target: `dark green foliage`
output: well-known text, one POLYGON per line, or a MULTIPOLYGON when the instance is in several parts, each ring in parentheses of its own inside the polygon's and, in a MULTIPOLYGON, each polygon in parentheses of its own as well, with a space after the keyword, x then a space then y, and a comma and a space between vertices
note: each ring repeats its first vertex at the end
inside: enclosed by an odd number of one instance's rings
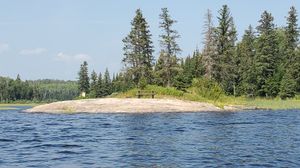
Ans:
MULTIPOLYGON (((103 77, 102 78, 102 73, 99 73, 99 74, 96 81, 95 82, 95 97, 98 98, 104 97, 110 95, 115 91, 118 91, 118 89, 115 89, 115 87, 113 81, 111 81, 110 75, 108 69, 106 69, 106 70, 103 77)), ((89 97, 90 97, 94 96, 90 94, 89 97)), ((91 89, 93 85, 91 82, 91 89)), ((97 75, 96 74, 92 75, 93 76, 97 75)), ((114 80, 116 80, 115 78, 114 80)), ((92 91, 91 92, 92 94, 92 91)))
POLYGON ((135 84, 132 79, 130 75, 129 77, 129 74, 125 73, 118 73, 116 76, 115 80, 112 81, 113 88, 113 92, 122 92, 126 91, 135 87, 135 84))
POLYGON ((107 68, 104 74, 103 82, 103 86, 102 91, 103 89, 103 94, 106 96, 112 94, 112 83, 108 69, 107 68))
POLYGON ((89 83, 88 65, 86 61, 84 61, 82 65, 81 63, 79 74, 78 72, 79 78, 78 83, 79 91, 82 92, 89 93, 90 86, 89 83))
POLYGON ((98 79, 97 74, 94 70, 91 75, 91 76, 90 80, 91 78, 90 87, 90 97, 96 97, 97 93, 97 87, 98 79))
POLYGON ((161 28, 163 33, 160 35, 161 39, 160 41, 161 47, 160 55, 157 63, 155 67, 155 75, 159 78, 156 82, 161 85, 164 86, 169 86, 167 87, 173 86, 173 81, 172 79, 177 75, 180 70, 179 68, 177 55, 181 50, 179 46, 176 41, 180 36, 179 36, 177 31, 172 28, 174 23, 178 22, 174 20, 173 20, 169 14, 167 8, 162 8, 162 12, 160 15, 161 22, 159 27, 161 28))
POLYGON ((265 11, 264 11, 261 17, 260 24, 257 28, 260 34, 259 35, 256 48, 257 48, 256 61, 257 84, 257 94, 260 96, 272 96, 277 95, 276 91, 278 90, 277 85, 277 81, 273 78, 276 72, 276 69, 278 64, 279 56, 278 54, 279 50, 276 31, 275 30, 273 20, 274 20, 271 14, 265 11))
POLYGON ((224 92, 220 85, 216 82, 207 78, 203 77, 201 78, 197 78, 193 79, 192 84, 192 89, 197 95, 201 95, 203 97, 208 99, 215 100, 219 99, 223 94, 224 96, 224 92))
POLYGON ((287 18, 287 25, 285 29, 286 36, 287 40, 288 48, 295 49, 297 46, 299 38, 299 28, 297 22, 298 22, 298 18, 297 12, 294 6, 293 5, 290 9, 289 14, 287 18))
POLYGON ((197 48, 195 52, 194 50, 193 56, 191 62, 192 60, 192 67, 193 71, 192 72, 193 74, 193 78, 197 78, 201 77, 205 75, 207 75, 206 72, 206 65, 205 63, 206 61, 203 56, 199 51, 197 48))
POLYGON ((139 89, 144 90, 147 85, 147 79, 144 77, 142 77, 139 82, 138 87, 139 89))
MULTIPOLYGON (((236 32, 230 12, 228 7, 225 4, 219 12, 218 23, 218 27, 213 27, 211 21, 211 14, 208 12, 207 18, 205 24, 205 36, 204 49, 201 55, 203 55, 202 59, 204 63, 205 75, 208 78, 212 77, 216 82, 220 84, 227 94, 252 96, 275 97, 283 93, 282 89, 287 87, 280 86, 289 83, 294 87, 292 80, 296 83, 295 88, 298 93, 300 89, 300 53, 296 46, 299 44, 299 29, 297 23, 297 14, 295 8, 292 6, 287 19, 287 25, 285 29, 279 28, 275 28, 273 21, 274 19, 271 14, 265 11, 261 17, 260 24, 257 28, 258 32, 258 36, 256 36, 251 26, 246 30, 241 42, 235 46, 236 32), (288 78, 292 79, 287 82, 282 81, 288 78), (212 34, 211 30, 214 30, 212 34)), ((183 62, 183 72, 185 79, 181 77, 188 85, 192 78, 198 77, 193 69, 195 69, 195 62, 191 61, 190 56, 183 62)), ((289 94, 292 96, 295 94, 289 94)))
POLYGON ((124 46, 123 48, 125 57, 122 61, 124 64, 127 71, 130 75, 135 83, 137 85, 141 77, 145 77, 150 84, 153 80, 152 75, 152 69, 154 62, 154 58, 152 54, 154 50, 152 45, 151 36, 148 24, 142 14, 141 10, 139 8, 136 12, 136 15, 131 23, 131 30, 129 34, 123 39, 124 46))
POLYGON ((96 87, 96 96, 97 98, 105 96, 104 95, 103 87, 104 85, 103 84, 103 80, 102 75, 103 74, 99 73, 96 87))
POLYGON ((295 85, 297 91, 300 92, 300 56, 299 47, 297 51, 297 46, 299 43, 299 28, 297 23, 298 21, 298 16, 295 7, 291 7, 287 19, 287 26, 285 27, 286 45, 286 51, 285 55, 286 55, 285 67, 290 74, 292 79, 294 79, 296 83, 296 87, 295 85))
POLYGON ((71 100, 79 95, 77 83, 72 81, 47 80, 25 81, 21 80, 19 75, 16 80, 10 79, 11 78, 0 77, 0 102, 8 103, 18 101, 25 101, 44 102, 48 102, 66 100, 71 100))
POLYGON ((295 80, 293 78, 291 74, 287 72, 283 77, 282 81, 281 79, 280 87, 280 91, 279 95, 281 99, 291 98, 295 96, 296 92, 296 84, 297 84, 295 80))
POLYGON ((218 20, 219 24, 215 29, 216 47, 216 55, 212 55, 214 56, 212 58, 214 63, 212 67, 212 78, 222 85, 223 89, 229 94, 233 94, 234 90, 234 86, 236 85, 235 80, 235 69, 236 69, 234 60, 235 46, 236 36, 236 31, 232 17, 229 9, 227 5, 223 5, 222 9, 219 12, 218 20))
POLYGON ((68 81, 50 80, 40 80, 36 81, 32 81, 33 88, 34 88, 33 92, 34 98, 33 100, 46 102, 47 101, 54 101, 71 100, 78 96, 79 95, 78 86, 77 82, 73 81, 68 81))
POLYGON ((236 83, 238 83, 237 94, 238 95, 245 95, 249 97, 255 96, 256 92, 256 79, 255 58, 255 42, 256 38, 252 27, 251 24, 247 30, 246 30, 241 42, 237 44, 237 52, 236 56, 237 72, 236 83))
POLYGON ((189 86, 190 88, 191 83, 189 78, 186 76, 185 76, 183 72, 179 72, 179 74, 175 77, 174 82, 174 87, 175 87, 179 90, 185 91, 189 86))
POLYGON ((193 78, 196 78, 204 76, 205 72, 205 67, 203 58, 198 49, 193 53, 193 56, 191 57, 189 56, 184 59, 181 60, 180 70, 173 80, 174 86, 175 87, 181 90, 185 90, 189 87, 191 86, 193 78))
POLYGON ((300 48, 298 48, 296 52, 295 58, 292 65, 291 66, 291 73, 296 82, 297 86, 296 84, 297 92, 300 93, 300 48))

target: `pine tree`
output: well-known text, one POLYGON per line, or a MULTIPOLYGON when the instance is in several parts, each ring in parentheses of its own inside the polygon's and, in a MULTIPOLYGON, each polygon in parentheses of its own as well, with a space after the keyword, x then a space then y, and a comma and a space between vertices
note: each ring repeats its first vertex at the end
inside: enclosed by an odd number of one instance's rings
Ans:
POLYGON ((124 59, 122 60, 128 73, 132 76, 135 83, 137 85, 141 77, 145 77, 150 84, 152 80, 152 68, 154 64, 154 58, 152 54, 154 52, 152 44, 151 37, 148 24, 142 14, 142 12, 139 8, 136 12, 136 15, 131 23, 132 27, 130 33, 123 40, 124 46, 123 51, 124 49, 124 59))
POLYGON ((79 78, 78 83, 80 93, 81 92, 89 93, 89 87, 90 89, 89 81, 88 68, 88 64, 85 60, 82 65, 81 63, 79 74, 78 72, 79 78))
POLYGON ((214 63, 212 58, 213 58, 216 53, 216 49, 215 34, 212 18, 212 14, 210 10, 208 9, 206 14, 205 15, 204 30, 203 35, 204 33, 204 40, 203 44, 204 46, 202 54, 203 55, 203 59, 205 63, 205 76, 210 79, 212 78, 212 67, 214 63))
POLYGON ((261 17, 260 24, 257 28, 259 35, 256 48, 257 48, 256 61, 256 70, 258 94, 260 96, 269 96, 273 97, 277 95, 279 88, 277 87, 278 85, 278 81, 274 78, 275 76, 278 60, 278 44, 276 38, 276 34, 273 21, 274 19, 271 14, 266 11, 264 11, 261 17))
POLYGON ((162 8, 162 12, 160 15, 161 22, 159 27, 161 28, 163 32, 160 36, 161 38, 160 42, 161 46, 160 56, 157 63, 158 65, 155 69, 158 75, 156 75, 162 79, 163 86, 172 86, 172 80, 177 74, 179 70, 177 54, 179 54, 181 50, 177 42, 176 43, 176 39, 180 38, 180 37, 177 31, 172 28, 174 23, 178 22, 177 21, 172 19, 169 13, 167 8, 162 8))
POLYGON ((219 23, 218 27, 215 28, 216 38, 216 45, 217 43, 216 50, 216 55, 214 55, 212 59, 214 63, 212 67, 212 76, 214 80, 215 80, 222 85, 223 89, 228 93, 226 94, 232 94, 234 93, 235 81, 235 68, 236 68, 234 63, 235 43, 237 34, 233 20, 229 9, 227 5, 223 5, 222 9, 220 10, 219 11, 219 15, 218 19, 219 23))

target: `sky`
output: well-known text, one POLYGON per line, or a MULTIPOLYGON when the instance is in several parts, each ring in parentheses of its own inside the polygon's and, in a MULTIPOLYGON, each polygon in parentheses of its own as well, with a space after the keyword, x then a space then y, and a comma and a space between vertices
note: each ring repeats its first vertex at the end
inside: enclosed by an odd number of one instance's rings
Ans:
POLYGON ((275 19, 274 23, 278 26, 284 26, 286 22, 286 17, 290 7, 293 5, 300 11, 300 1, 294 0, 175 0, 58 0, 0 0, 0 76, 5 76, 14 78, 19 74, 23 80, 48 79, 76 80, 80 65, 84 60, 88 61, 89 67, 89 71, 103 72, 107 67, 111 73, 119 72, 122 68, 123 48, 122 40, 129 32, 131 27, 130 23, 135 14, 135 10, 140 8, 150 27, 152 38, 155 48, 154 56, 157 58, 160 49, 159 42, 159 35, 161 32, 159 28, 159 15, 162 7, 167 7, 173 19, 178 21, 174 27, 182 37, 178 41, 182 51, 180 57, 185 57, 193 52, 197 47, 201 50, 203 39, 203 30, 204 16, 208 8, 212 11, 214 18, 214 24, 216 25, 216 17, 220 8, 225 4, 229 6, 238 31, 239 40, 244 31, 250 24, 254 27, 256 27, 261 14, 264 10, 271 12, 275 19))

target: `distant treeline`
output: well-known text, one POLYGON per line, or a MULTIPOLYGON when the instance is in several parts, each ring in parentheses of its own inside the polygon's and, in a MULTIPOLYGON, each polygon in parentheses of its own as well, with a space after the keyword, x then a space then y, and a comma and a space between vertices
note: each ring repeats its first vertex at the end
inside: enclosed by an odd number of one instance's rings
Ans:
MULTIPOLYGON (((279 27, 274 24, 274 19, 271 13, 264 11, 258 21, 258 25, 255 29, 250 25, 243 35, 241 41, 237 41, 237 33, 235 24, 228 5, 223 5, 216 18, 217 24, 213 24, 213 17, 210 10, 206 11, 203 35, 204 37, 202 50, 196 49, 191 56, 184 58, 179 58, 181 50, 177 42, 180 35, 173 27, 177 21, 171 18, 167 8, 163 8, 160 17, 159 27, 161 30, 159 56, 157 60, 154 59, 154 48, 148 24, 140 9, 136 10, 136 14, 131 23, 131 30, 127 36, 123 39, 124 47, 124 57, 122 61, 124 65, 123 71, 117 74, 114 82, 119 84, 116 91, 122 90, 147 84, 154 84, 167 87, 174 87, 183 90, 191 86, 194 77, 212 81, 218 83, 227 95, 261 97, 275 97, 279 96, 283 99, 293 97, 300 92, 300 57, 299 38, 298 15, 295 7, 291 7, 286 17, 286 25, 279 27)), ((86 82, 79 81, 79 90, 89 92, 88 81, 86 78, 86 82)))
POLYGON ((0 77, 0 102, 4 103, 17 102, 24 102, 28 101, 35 102, 48 102, 64 100, 71 100, 79 95, 77 82, 72 81, 50 80, 48 79, 31 81, 33 80, 22 81, 19 74, 15 80, 10 78, 4 77, 0 77))

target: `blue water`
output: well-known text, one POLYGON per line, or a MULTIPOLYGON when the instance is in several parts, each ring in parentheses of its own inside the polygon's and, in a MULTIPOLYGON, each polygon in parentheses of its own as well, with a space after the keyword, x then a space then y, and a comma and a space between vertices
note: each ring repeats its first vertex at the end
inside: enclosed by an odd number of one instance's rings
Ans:
POLYGON ((64 114, 30 114, 21 112, 22 108, 18 110, 0 110, 0 168, 33 167, 41 168, 48 167, 63 168, 84 167, 88 168, 99 167, 300 167, 300 110, 280 111, 261 111, 226 113, 162 113, 140 114, 76 114, 72 115, 64 114))

